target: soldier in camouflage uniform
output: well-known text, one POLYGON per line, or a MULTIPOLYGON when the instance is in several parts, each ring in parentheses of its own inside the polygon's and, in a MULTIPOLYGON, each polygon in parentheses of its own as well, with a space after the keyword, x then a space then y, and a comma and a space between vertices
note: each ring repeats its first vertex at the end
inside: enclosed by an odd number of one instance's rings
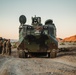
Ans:
POLYGON ((2 40, 0 40, 0 55, 2 52, 2 48, 3 48, 2 44, 2 40))
POLYGON ((10 38, 6 43, 6 53, 9 55, 11 55, 11 47, 10 38))
POLYGON ((3 45, 2 54, 6 53, 6 40, 4 40, 3 45))

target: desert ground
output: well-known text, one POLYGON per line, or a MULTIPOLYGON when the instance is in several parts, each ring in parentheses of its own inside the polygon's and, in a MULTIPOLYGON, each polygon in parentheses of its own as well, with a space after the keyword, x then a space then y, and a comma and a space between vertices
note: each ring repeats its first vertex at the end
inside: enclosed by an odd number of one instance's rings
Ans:
POLYGON ((47 58, 46 56, 42 57, 38 57, 26 58, 18 58, 17 54, 17 50, 16 49, 12 49, 12 54, 11 56, 5 55, 0 55, 0 75, 76 75, 76 48, 73 48, 67 51, 62 51, 57 53, 57 57, 55 58, 47 58))

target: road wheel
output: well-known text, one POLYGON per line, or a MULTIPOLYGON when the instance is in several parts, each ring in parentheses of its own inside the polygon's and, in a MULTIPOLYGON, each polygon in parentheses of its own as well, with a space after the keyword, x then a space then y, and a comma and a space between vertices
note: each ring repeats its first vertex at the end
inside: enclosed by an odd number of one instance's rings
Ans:
POLYGON ((57 51, 54 49, 53 49, 50 54, 51 59, 52 58, 55 58, 57 54, 57 51))
POLYGON ((21 50, 20 49, 18 53, 19 57, 20 58, 25 58, 25 51, 21 50))

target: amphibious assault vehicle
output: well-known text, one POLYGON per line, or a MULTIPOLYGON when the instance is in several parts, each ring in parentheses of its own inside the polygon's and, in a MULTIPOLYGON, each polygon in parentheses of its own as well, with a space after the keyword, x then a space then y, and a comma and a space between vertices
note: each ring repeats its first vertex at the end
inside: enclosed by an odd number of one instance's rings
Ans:
POLYGON ((18 54, 20 58, 30 57, 35 54, 35 55, 38 54, 42 54, 40 55, 44 54, 48 57, 56 57, 57 53, 58 45, 58 43, 56 39, 56 28, 54 22, 53 24, 53 20, 50 19, 46 20, 44 26, 41 22, 41 17, 35 17, 37 16, 33 17, 32 16, 32 21, 31 25, 25 24, 26 22, 26 17, 23 15, 22 14, 19 18, 20 23, 19 30, 19 41, 18 50, 18 54))

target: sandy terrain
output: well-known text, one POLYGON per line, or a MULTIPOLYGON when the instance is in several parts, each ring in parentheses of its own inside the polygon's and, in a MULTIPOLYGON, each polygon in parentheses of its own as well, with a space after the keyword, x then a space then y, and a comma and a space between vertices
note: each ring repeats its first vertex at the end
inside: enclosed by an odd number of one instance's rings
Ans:
POLYGON ((17 57, 16 50, 13 50, 12 52, 12 56, 3 55, 5 56, 1 55, 0 56, 0 75, 76 75, 76 49, 71 49, 70 51, 64 52, 59 52, 57 56, 57 58, 52 58, 54 59, 50 58, 43 57, 43 58, 38 57, 28 58, 22 59, 17 57))

